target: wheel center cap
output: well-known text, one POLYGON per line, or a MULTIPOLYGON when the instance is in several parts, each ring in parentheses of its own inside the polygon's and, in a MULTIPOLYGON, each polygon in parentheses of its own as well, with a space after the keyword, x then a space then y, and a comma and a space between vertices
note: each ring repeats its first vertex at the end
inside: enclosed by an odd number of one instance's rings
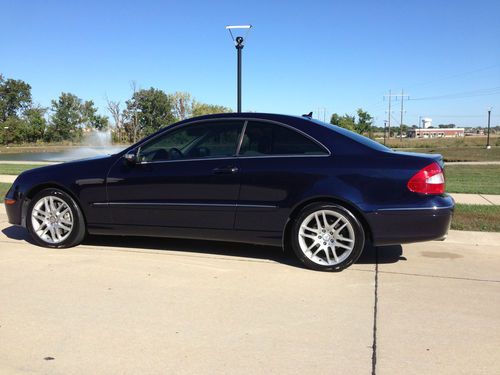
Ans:
POLYGON ((49 218, 50 223, 52 223, 52 224, 56 222, 57 221, 56 217, 52 216, 49 218))
POLYGON ((330 236, 329 234, 325 234, 323 237, 323 238, 325 241, 329 241, 331 237, 330 236))

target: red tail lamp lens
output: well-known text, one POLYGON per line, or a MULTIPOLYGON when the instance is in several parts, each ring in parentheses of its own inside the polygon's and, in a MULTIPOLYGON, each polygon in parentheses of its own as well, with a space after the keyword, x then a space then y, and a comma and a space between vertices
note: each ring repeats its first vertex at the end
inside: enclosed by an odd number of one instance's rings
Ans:
POLYGON ((413 176, 408 182, 407 186, 410 191, 423 194, 443 194, 445 191, 445 180, 442 168, 441 169, 440 165, 434 162, 422 169, 413 176))

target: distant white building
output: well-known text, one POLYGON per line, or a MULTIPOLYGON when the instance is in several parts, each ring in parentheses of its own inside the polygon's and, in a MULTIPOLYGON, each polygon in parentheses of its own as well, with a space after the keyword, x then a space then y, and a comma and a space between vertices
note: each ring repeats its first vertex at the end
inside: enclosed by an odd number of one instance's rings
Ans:
POLYGON ((422 128, 426 129, 432 127, 432 119, 430 118, 422 118, 422 128))
POLYGON ((465 128, 440 128, 438 129, 410 129, 407 133, 408 138, 441 138, 460 137, 464 137, 465 133, 465 128))

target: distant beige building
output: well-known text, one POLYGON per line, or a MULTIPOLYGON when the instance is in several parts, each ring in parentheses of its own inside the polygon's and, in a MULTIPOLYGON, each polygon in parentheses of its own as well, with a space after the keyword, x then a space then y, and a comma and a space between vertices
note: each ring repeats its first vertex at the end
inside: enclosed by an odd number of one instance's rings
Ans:
POLYGON ((412 138, 447 138, 460 137, 464 137, 465 133, 465 128, 440 128, 438 129, 409 129, 407 133, 407 137, 412 138))

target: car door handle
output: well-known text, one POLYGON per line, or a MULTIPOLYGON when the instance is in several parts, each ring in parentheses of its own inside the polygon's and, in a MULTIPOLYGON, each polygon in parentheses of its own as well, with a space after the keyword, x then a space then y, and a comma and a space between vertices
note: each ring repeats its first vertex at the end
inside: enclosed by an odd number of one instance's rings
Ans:
POLYGON ((216 174, 234 174, 238 173, 239 169, 237 167, 231 166, 227 166, 229 167, 222 167, 213 169, 213 173, 216 174))

